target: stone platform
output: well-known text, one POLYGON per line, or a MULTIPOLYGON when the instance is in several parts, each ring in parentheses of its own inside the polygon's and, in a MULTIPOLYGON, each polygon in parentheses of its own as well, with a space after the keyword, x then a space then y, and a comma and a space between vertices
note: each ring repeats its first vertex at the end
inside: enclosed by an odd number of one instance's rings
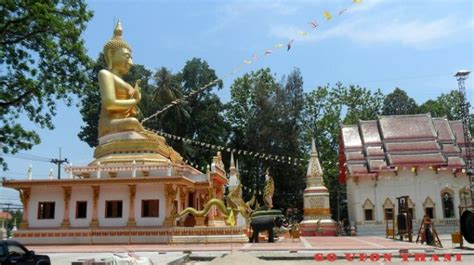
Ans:
POLYGON ((150 227, 148 228, 111 228, 89 229, 29 229, 16 231, 13 239, 27 245, 57 245, 61 244, 74 245, 127 244, 172 244, 176 243, 183 244, 231 243, 242 243, 248 241, 244 227, 176 227, 172 228, 156 227, 150 227))

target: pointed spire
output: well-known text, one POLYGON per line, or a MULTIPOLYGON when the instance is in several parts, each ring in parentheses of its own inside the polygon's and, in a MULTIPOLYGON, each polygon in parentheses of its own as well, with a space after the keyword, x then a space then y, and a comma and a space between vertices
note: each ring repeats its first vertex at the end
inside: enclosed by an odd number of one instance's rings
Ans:
POLYGON ((312 138, 312 144, 308 166, 306 175, 307 179, 318 179, 314 181, 316 182, 314 183, 310 183, 313 185, 306 185, 308 186, 312 186, 316 184, 319 185, 324 185, 323 182, 323 177, 322 179, 323 174, 321 166, 319 160, 314 138, 312 138))
POLYGON ((315 140, 313 137, 312 140, 311 153, 310 153, 311 155, 315 154, 317 156, 318 154, 316 148, 315 140))
POLYGON ((235 166, 233 152, 231 152, 230 165, 229 171, 231 172, 236 171, 236 167, 235 166))

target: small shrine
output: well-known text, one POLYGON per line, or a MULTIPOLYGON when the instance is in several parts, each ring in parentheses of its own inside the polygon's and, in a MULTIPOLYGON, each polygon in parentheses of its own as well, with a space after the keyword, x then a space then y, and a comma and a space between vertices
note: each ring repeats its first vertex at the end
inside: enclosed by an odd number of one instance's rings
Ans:
POLYGON ((319 160, 314 138, 312 140, 311 152, 306 177, 306 188, 304 191, 304 220, 300 223, 301 235, 306 236, 336 236, 337 224, 331 217, 330 202, 328 189, 324 186, 323 173, 319 160))
POLYGON ((26 244, 95 244, 118 243, 174 243, 243 242, 248 240, 244 232, 246 222, 238 221, 238 217, 246 212, 241 196, 241 185, 235 178, 235 166, 231 167, 232 177, 230 194, 226 199, 230 207, 224 205, 224 187, 228 182, 227 176, 220 151, 216 154, 206 172, 202 172, 184 163, 181 155, 168 145, 164 138, 144 128, 136 117, 138 104, 141 98, 139 81, 133 86, 125 82, 121 77, 127 74, 132 65, 130 45, 122 38, 122 28, 119 21, 115 28, 113 36, 104 46, 103 50, 108 68, 101 70, 98 75, 101 98, 101 108, 98 127, 99 143, 94 152, 94 159, 86 166, 68 166, 69 179, 34 179, 30 173, 27 180, 3 180, 3 186, 19 190, 24 210, 19 230, 14 233, 14 239, 26 244))

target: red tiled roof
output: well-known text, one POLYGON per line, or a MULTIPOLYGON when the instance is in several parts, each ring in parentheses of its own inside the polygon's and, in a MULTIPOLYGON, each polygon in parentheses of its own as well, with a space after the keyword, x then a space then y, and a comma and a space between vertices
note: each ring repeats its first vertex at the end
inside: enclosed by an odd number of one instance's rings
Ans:
POLYGON ((374 121, 359 121, 358 125, 350 126, 342 126, 340 139, 339 154, 340 172, 339 181, 344 183, 346 174, 358 176, 375 174, 379 171, 391 170, 400 166, 418 166, 449 167, 459 169, 465 166, 464 158, 465 153, 462 123, 458 121, 449 121, 445 118, 432 118, 428 113, 419 115, 380 116, 374 121))
POLYGON ((456 138, 457 145, 464 146, 465 141, 464 140, 463 126, 461 121, 450 121, 450 124, 453 132, 456 138))
POLYGON ((433 122, 435 127, 435 129, 438 135, 437 140, 441 142, 454 142, 455 139, 454 134, 449 123, 449 121, 445 118, 433 118, 433 122))
POLYGON ((346 166, 350 175, 365 174, 369 173, 368 172, 367 167, 363 164, 351 164, 346 166))
POLYGON ((360 121, 359 123, 360 133, 361 131, 362 140, 365 145, 376 144, 382 144, 379 131, 377 123, 377 121, 360 121))
POLYGON ((370 159, 368 160, 369 170, 372 171, 379 171, 386 168, 387 166, 387 164, 385 160, 381 159, 370 159))
POLYGON ((381 145, 377 146, 370 146, 366 147, 366 153, 368 157, 377 157, 384 156, 384 151, 381 145))
POLYGON ((437 135, 435 131, 431 116, 428 114, 423 114, 419 115, 407 115, 385 116, 380 116, 378 120, 379 126, 381 130, 382 139, 387 141, 400 141, 413 140, 415 139, 420 140, 429 139, 427 140, 436 139, 437 135))
POLYGON ((462 151, 461 150, 457 145, 453 144, 442 144, 442 147, 443 153, 448 154, 458 154, 462 151))
POLYGON ((417 152, 424 151, 440 151, 441 149, 438 143, 437 142, 432 140, 433 141, 429 141, 407 142, 398 142, 386 143, 385 146, 385 150, 388 152, 413 151, 417 152))
POLYGON ((465 165, 465 160, 459 157, 448 157, 448 167, 453 167, 457 168, 466 166, 465 165))
POLYGON ((365 162, 365 157, 362 151, 349 151, 345 153, 346 157, 346 160, 364 160, 365 162))
POLYGON ((416 154, 388 154, 387 159, 391 165, 446 165, 447 159, 440 153, 433 153, 429 154, 425 153, 420 153, 416 154))
POLYGON ((356 126, 343 126, 342 129, 342 135, 345 149, 362 149, 362 142, 359 133, 358 127, 356 126))

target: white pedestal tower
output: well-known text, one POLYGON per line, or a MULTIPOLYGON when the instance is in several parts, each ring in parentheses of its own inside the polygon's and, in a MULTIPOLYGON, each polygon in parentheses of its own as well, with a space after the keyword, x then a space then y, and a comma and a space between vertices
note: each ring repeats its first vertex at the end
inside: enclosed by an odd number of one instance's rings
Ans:
POLYGON ((304 219, 300 224, 301 232, 303 236, 335 236, 336 234, 337 223, 331 218, 330 202, 328 189, 324 185, 323 174, 319 160, 314 138, 312 141, 312 145, 306 178, 306 188, 304 191, 304 219))

